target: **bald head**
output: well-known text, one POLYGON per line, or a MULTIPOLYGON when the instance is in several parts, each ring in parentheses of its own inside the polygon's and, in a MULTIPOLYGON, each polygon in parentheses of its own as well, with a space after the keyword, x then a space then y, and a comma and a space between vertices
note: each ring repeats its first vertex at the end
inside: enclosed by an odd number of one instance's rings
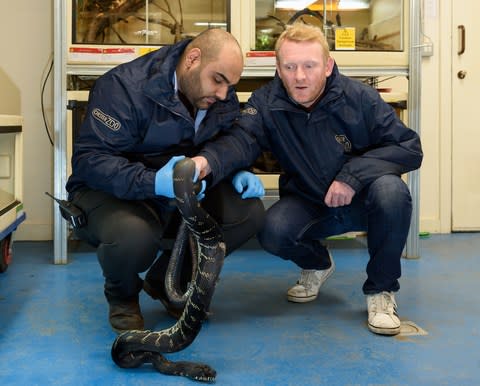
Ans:
POLYGON ((243 54, 238 42, 230 33, 220 29, 209 29, 200 34, 187 45, 176 67, 176 71, 179 90, 185 95, 192 105, 200 109, 207 109, 217 101, 227 99, 229 88, 239 82, 243 69, 243 54))
POLYGON ((222 58, 223 54, 227 54, 232 56, 236 59, 240 61, 243 67, 243 56, 241 48, 238 42, 233 35, 228 32, 221 29, 207 29, 201 33, 188 44, 185 50, 187 52, 194 48, 200 49, 203 59, 207 62, 215 61, 222 58))

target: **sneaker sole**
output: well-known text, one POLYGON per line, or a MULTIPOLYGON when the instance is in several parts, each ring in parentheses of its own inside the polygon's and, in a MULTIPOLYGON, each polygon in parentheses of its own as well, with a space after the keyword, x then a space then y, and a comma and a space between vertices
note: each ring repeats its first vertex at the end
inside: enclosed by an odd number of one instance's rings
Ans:
POLYGON ((400 325, 399 327, 389 328, 382 328, 374 326, 370 324, 368 324, 368 327, 370 331, 376 334, 382 335, 386 335, 391 336, 396 335, 400 333, 400 325))
POLYGON ((291 302, 298 303, 305 303, 313 301, 316 299, 317 299, 318 295, 316 295, 308 297, 297 297, 289 295, 287 295, 287 300, 291 302))

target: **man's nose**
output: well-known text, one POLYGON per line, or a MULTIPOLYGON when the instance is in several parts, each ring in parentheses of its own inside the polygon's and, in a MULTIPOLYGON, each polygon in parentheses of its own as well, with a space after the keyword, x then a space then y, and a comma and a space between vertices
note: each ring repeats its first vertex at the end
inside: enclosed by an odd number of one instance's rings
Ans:
POLYGON ((228 86, 225 85, 218 88, 216 94, 216 98, 220 100, 225 100, 227 96, 228 90, 228 86))
POLYGON ((300 66, 298 66, 295 72, 295 76, 298 81, 298 79, 300 80, 305 78, 305 73, 302 67, 300 66))

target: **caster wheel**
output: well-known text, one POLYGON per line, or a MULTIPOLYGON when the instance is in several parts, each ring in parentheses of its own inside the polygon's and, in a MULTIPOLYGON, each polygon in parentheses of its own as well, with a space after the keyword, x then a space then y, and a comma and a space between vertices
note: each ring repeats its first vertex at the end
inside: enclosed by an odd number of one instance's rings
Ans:
POLYGON ((12 259, 11 238, 12 234, 10 234, 4 238, 0 243, 0 249, 1 253, 0 260, 0 273, 2 273, 6 271, 12 259))

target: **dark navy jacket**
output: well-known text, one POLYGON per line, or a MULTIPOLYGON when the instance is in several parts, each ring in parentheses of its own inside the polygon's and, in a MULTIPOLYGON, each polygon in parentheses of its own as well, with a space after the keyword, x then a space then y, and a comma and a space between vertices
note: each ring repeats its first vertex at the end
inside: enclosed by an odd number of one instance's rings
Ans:
POLYGON ((248 166, 258 157, 261 149, 271 151, 279 163, 284 173, 280 176, 279 187, 281 195, 292 193, 321 204, 332 181, 336 180, 347 183, 357 192, 380 176, 388 174, 400 175, 420 167, 423 156, 419 137, 416 132, 406 127, 398 117, 392 107, 382 100, 378 92, 369 86, 340 74, 336 66, 328 79, 324 93, 319 102, 308 112, 289 98, 278 75, 270 82, 253 93, 230 135, 206 146, 201 154, 208 159, 215 181, 234 170, 248 166))
POLYGON ((107 192, 123 199, 133 199, 137 200, 155 197, 154 186, 156 171, 174 155, 195 156, 205 141, 224 130, 228 130, 239 114, 239 102, 232 87, 225 101, 218 101, 211 106, 196 133, 194 127, 194 121, 174 91, 174 72, 178 61, 188 41, 183 41, 172 46, 167 46, 130 62, 117 66, 98 79, 90 93, 86 116, 74 145, 72 160, 72 173, 65 187, 70 194, 85 186, 93 189, 107 192))

